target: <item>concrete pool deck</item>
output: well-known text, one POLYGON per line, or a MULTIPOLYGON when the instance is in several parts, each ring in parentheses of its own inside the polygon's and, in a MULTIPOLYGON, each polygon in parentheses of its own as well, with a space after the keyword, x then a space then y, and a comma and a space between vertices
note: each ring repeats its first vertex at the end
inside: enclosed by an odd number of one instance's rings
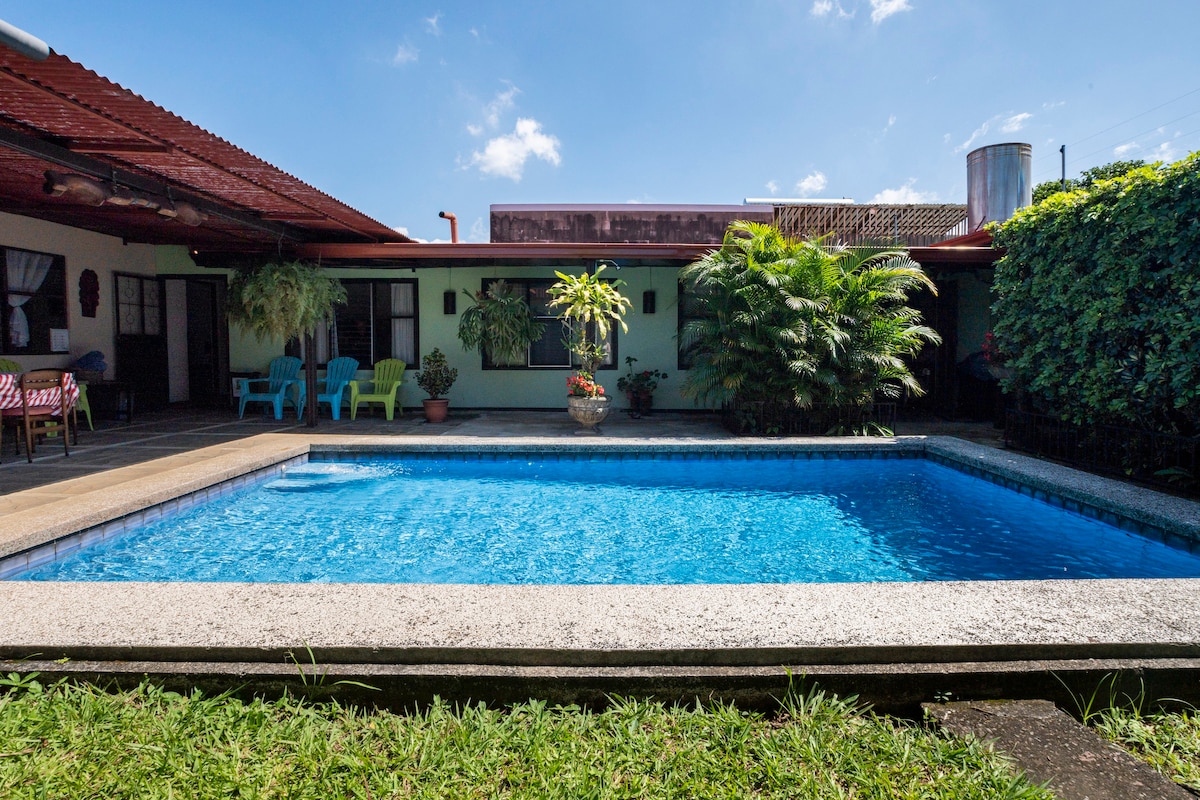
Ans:
MULTIPOLYGON (((728 586, 503 586, 72 583, 0 581, 0 659, 0 670, 135 680, 149 674, 165 681, 262 685, 296 682, 299 668, 381 687, 394 702, 418 701, 433 696, 506 701, 534 696, 565 702, 625 693, 758 699, 781 694, 793 674, 889 707, 910 708, 935 694, 962 697, 1062 697, 1068 685, 1094 688, 1106 673, 1139 675, 1148 694, 1194 700, 1200 697, 1200 579, 728 586)), ((736 440, 708 426, 664 418, 655 433, 574 437, 571 428, 529 431, 486 427, 490 435, 473 435, 467 423, 435 436, 291 432, 262 434, 7 495, 0 511, 0 558, 30 551, 73 533, 318 449, 400 447, 424 450, 686 449, 690 447, 748 452, 800 446, 843 449, 919 450, 1024 486, 1030 494, 1051 487, 1068 502, 1085 503, 1094 515, 1122 513, 1128 526, 1155 526, 1200 540, 1200 505, 954 438, 913 436, 887 440, 736 440)))

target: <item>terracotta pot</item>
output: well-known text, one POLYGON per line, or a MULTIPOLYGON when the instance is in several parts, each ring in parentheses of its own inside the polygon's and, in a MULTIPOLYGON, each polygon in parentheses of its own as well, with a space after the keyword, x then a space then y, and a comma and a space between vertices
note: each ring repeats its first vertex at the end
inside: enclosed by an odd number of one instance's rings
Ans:
POLYGON ((637 418, 650 415, 653 404, 653 394, 640 392, 627 392, 626 394, 629 405, 629 412, 633 418, 637 418))
POLYGON ((568 412, 571 418, 581 424, 582 428, 575 433, 580 434, 594 434, 599 433, 597 426, 608 416, 610 409, 610 399, 606 397, 584 397, 568 396, 568 412))
POLYGON ((448 399, 423 399, 423 404, 426 421, 432 423, 440 423, 446 420, 448 413, 448 399))

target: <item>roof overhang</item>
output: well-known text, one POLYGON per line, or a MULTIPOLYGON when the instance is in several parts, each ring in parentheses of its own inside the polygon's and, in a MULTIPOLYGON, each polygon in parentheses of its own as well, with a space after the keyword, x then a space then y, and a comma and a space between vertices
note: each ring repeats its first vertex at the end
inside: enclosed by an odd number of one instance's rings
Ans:
POLYGON ((512 266, 587 266, 599 261, 611 261, 622 267, 678 267, 696 260, 716 248, 709 244, 517 243, 422 243, 369 245, 315 243, 297 246, 297 256, 327 266, 413 268, 512 266))
POLYGON ((239 148, 54 52, 39 62, 0 45, 0 210, 114 236, 129 242, 186 245, 195 249, 233 253, 275 252, 305 242, 322 241, 348 243, 408 242, 405 236, 239 148))

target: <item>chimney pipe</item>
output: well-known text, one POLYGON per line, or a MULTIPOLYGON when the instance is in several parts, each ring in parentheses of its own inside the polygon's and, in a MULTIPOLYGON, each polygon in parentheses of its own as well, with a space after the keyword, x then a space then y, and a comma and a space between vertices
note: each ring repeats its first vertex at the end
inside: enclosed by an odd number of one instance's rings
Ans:
POLYGON ((450 212, 441 211, 438 216, 448 220, 450 224, 451 243, 458 243, 458 239, 457 218, 455 214, 450 212))

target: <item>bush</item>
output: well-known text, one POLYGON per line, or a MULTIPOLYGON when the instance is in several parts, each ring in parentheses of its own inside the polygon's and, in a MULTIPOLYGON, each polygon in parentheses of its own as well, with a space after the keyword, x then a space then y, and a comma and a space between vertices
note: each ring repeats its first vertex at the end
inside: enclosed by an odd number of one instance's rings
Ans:
POLYGON ((1038 205, 1017 211, 1009 221, 993 229, 995 245, 1007 251, 996 266, 993 328, 999 350, 1009 354, 1007 364, 1014 371, 1007 388, 1024 390, 1044 409, 1077 424, 1108 423, 1190 435, 1200 432, 1200 310, 1200 154, 1166 167, 1142 167, 1118 178, 1095 182, 1090 189, 1054 195, 1038 205))

